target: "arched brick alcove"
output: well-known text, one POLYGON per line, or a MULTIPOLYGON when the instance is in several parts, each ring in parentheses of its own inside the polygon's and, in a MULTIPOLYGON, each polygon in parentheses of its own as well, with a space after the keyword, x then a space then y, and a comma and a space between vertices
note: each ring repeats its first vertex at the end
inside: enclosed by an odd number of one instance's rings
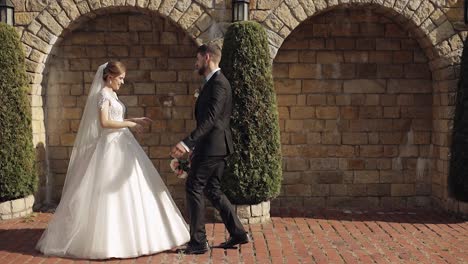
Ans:
POLYGON ((193 92, 199 86, 199 80, 193 71, 194 56, 197 44, 216 38, 221 34, 215 21, 204 11, 204 7, 195 3, 184 5, 174 3, 172 6, 166 6, 168 2, 159 6, 145 4, 137 5, 113 3, 113 6, 69 5, 64 1, 60 5, 50 6, 41 13, 24 32, 22 39, 28 55, 27 63, 32 85, 31 97, 32 97, 34 141, 38 146, 45 146, 46 151, 38 158, 41 168, 39 201, 54 202, 58 201, 74 139, 91 81, 97 66, 111 59, 122 60, 128 67, 127 83, 120 93, 123 101, 128 105, 128 116, 148 115, 155 120, 154 125, 137 138, 162 174, 175 198, 182 206, 183 189, 178 179, 168 172, 169 147, 189 131, 193 126, 192 116, 193 92))
MULTIPOLYGON (((297 145, 318 142, 321 148, 310 149, 308 155, 326 157, 325 163, 338 162, 331 170, 341 170, 344 162, 334 154, 330 155, 330 145, 336 144, 342 155, 353 157, 360 154, 361 147, 350 148, 349 142, 362 146, 374 140, 381 141, 382 154, 392 156, 390 142, 394 142, 399 156, 409 140, 424 140, 424 146, 419 145, 418 154, 412 153, 415 159, 402 167, 411 168, 413 173, 402 173, 403 184, 411 174, 416 177, 417 168, 422 166, 421 158, 430 161, 431 168, 422 185, 382 186, 380 171, 377 175, 358 173, 359 177, 373 182, 361 183, 375 185, 364 187, 353 187, 351 192, 343 185, 345 180, 356 181, 354 171, 351 180, 346 174, 330 177, 318 174, 314 176, 323 179, 322 186, 313 179, 310 188, 303 184, 304 177, 292 173, 292 185, 288 186, 287 180, 282 194, 286 204, 304 205, 306 200, 291 193, 311 193, 317 195, 308 195, 310 205, 368 203, 381 206, 386 204, 403 205, 429 204, 429 199, 449 209, 454 201, 449 197, 447 185, 451 113, 453 107, 462 42, 462 34, 458 34, 439 6, 432 1, 349 1, 342 3, 331 1, 284 1, 271 11, 263 22, 269 36, 271 53, 274 60, 276 86, 278 91, 287 93, 296 88, 296 96, 280 98, 279 104, 293 104, 281 109, 283 118, 283 134, 287 135, 287 130, 307 125, 316 126, 317 122, 313 120, 320 116, 325 120, 319 137, 290 134, 282 139, 288 156, 288 144, 297 145), (388 133, 388 138, 371 138, 370 133, 365 141, 357 135, 341 134, 339 139, 332 136, 335 129, 342 132, 344 114, 354 115, 348 108, 334 108, 339 104, 348 104, 348 102, 337 102, 337 97, 342 98, 346 90, 373 88, 381 89, 378 78, 385 79, 384 91, 365 95, 362 102, 349 102, 352 108, 354 103, 368 108, 361 108, 356 112, 358 119, 365 115, 392 119, 388 103, 382 98, 392 94, 409 108, 398 108, 391 126, 404 121, 403 115, 421 117, 410 124, 424 123, 424 135, 414 136, 407 130, 406 135, 400 136, 386 129, 390 127, 389 121, 375 124, 374 128, 380 127, 382 133, 388 133), (388 76, 382 75, 385 70, 376 55, 371 58, 370 52, 380 51, 393 50, 401 53, 390 58, 407 62, 387 63, 388 76), (307 44, 291 40, 298 36, 313 37, 321 30, 333 34, 332 38, 321 36, 317 39, 310 39, 307 44), (356 28, 343 11, 360 9, 357 19, 364 19, 356 28), (359 50, 357 40, 365 46, 365 36, 372 38, 375 45, 359 50), (344 198, 335 198, 336 203, 330 201, 332 188, 344 198), (401 199, 392 197, 399 188, 408 198, 401 199), (365 16, 381 18, 389 22, 365 21, 365 16), (386 27, 395 34, 404 34, 399 36, 386 36, 386 27), (326 22, 320 21, 330 14, 339 14, 326 22), (379 192, 391 194, 385 203, 379 192), (405 95, 413 98, 411 104, 402 101, 405 95), (414 53, 410 59, 404 55, 405 49, 414 53), (319 23, 333 25, 320 29, 319 23), (376 67, 368 66, 372 59, 376 67), (341 76, 330 76, 339 71, 341 76), (390 24, 382 27, 379 23, 390 24), (336 42, 336 37, 344 40, 336 42), (298 61, 293 61, 296 53, 298 61), (363 197, 356 200, 352 196, 363 197), (328 109, 330 102, 334 107, 328 109), (332 82, 324 84, 327 79, 332 82)), ((293 159, 288 167, 305 166, 310 171, 311 159, 306 165, 293 159)), ((293 146, 293 156, 297 158, 303 155, 293 146)), ((289 161, 285 159, 286 175, 289 161)), ((317 161, 320 168, 325 165, 317 161)))

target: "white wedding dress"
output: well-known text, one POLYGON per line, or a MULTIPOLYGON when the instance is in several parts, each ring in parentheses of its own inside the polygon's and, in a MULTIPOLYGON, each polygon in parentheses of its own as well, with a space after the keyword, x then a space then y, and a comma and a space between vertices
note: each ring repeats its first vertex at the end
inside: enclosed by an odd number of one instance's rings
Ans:
POLYGON ((61 201, 53 217, 38 243, 36 248, 45 254, 90 259, 128 258, 160 252, 185 244, 190 239, 188 227, 156 169, 128 128, 118 129, 102 129, 96 122, 97 118, 92 111, 99 112, 99 108, 106 101, 110 102, 109 119, 123 121, 125 109, 114 92, 102 90, 103 83, 98 80, 102 77, 102 70, 105 65, 101 65, 95 79, 99 85, 94 87, 88 98, 80 128, 74 148, 70 162, 61 201))

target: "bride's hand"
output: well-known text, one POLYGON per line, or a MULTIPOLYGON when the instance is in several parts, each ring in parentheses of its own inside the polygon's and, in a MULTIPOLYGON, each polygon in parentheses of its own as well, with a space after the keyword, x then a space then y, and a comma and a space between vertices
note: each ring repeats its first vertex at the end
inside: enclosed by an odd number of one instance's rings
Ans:
POLYGON ((144 127, 138 123, 137 122, 133 122, 134 125, 130 127, 132 130, 138 133, 140 133, 144 131, 144 127))

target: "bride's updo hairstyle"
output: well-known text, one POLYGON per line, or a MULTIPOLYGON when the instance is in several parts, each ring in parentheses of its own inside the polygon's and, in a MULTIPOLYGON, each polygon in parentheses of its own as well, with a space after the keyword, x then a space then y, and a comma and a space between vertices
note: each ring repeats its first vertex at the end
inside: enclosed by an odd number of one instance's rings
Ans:
POLYGON ((103 72, 103 80, 106 81, 109 76, 112 77, 116 77, 126 72, 126 68, 124 64, 118 61, 110 61, 104 69, 103 72))

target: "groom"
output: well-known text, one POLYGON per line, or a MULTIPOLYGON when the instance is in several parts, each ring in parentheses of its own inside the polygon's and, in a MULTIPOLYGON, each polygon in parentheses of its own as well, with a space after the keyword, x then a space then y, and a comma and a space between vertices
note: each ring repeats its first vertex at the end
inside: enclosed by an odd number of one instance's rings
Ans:
POLYGON ((205 83, 199 94, 195 107, 196 129, 187 137, 173 147, 171 153, 173 157, 179 158, 188 152, 193 151, 192 164, 186 183, 186 193, 190 223, 190 233, 191 239, 183 253, 188 254, 202 254, 208 251, 205 227, 205 209, 203 193, 207 196, 215 208, 219 211, 225 226, 229 232, 230 238, 219 246, 223 248, 230 248, 236 245, 248 243, 250 239, 243 227, 232 205, 221 189, 221 179, 225 170, 227 156, 233 152, 233 148, 230 124, 230 118, 232 110, 232 94, 230 84, 218 66, 221 59, 221 51, 216 45, 201 45, 197 51, 197 59, 195 65, 197 72, 204 77, 205 83))

